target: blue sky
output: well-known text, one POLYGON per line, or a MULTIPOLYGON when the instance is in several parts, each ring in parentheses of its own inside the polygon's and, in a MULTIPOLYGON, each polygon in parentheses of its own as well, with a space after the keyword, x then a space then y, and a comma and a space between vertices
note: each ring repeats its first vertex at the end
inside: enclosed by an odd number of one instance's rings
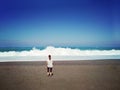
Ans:
POLYGON ((4 1, 0 1, 0 47, 23 46, 46 46, 50 45, 59 46, 93 46, 97 47, 104 46, 111 47, 116 47, 120 46, 120 4, 119 0, 2 0, 4 1))

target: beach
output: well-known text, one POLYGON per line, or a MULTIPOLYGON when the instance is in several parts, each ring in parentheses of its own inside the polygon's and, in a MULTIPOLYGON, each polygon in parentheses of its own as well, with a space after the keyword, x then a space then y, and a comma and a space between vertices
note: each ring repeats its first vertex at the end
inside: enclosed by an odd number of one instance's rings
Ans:
POLYGON ((44 61, 35 61, 23 62, 25 61, 17 62, 0 62, 0 90, 120 90, 120 60, 78 60, 76 61, 55 61, 54 64, 54 74, 52 77, 48 77, 46 73, 46 66, 44 61))

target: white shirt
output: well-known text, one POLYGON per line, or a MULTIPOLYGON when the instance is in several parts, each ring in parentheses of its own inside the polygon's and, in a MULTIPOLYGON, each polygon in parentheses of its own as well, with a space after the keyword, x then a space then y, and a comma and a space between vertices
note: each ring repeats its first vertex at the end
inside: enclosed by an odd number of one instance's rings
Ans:
POLYGON ((48 59, 47 62, 47 67, 53 67, 53 61, 48 59))

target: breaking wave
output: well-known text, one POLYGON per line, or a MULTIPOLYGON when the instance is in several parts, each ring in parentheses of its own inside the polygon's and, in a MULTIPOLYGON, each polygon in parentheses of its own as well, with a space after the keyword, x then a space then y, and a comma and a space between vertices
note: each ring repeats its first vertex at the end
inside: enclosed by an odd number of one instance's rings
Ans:
POLYGON ((120 55, 120 50, 113 50, 115 49, 109 50, 82 50, 78 49, 64 48, 58 47, 60 48, 56 48, 52 46, 48 46, 48 47, 42 50, 38 49, 34 47, 33 46, 32 50, 28 51, 14 51, 0 52, 0 57, 7 56, 45 56, 49 54, 56 56, 86 56, 101 55, 120 55))
POLYGON ((56 60, 57 60, 61 59, 59 60, 73 60, 73 59, 75 60, 88 59, 86 60, 91 59, 114 59, 112 58, 117 59, 115 58, 120 59, 120 50, 113 50, 115 49, 109 50, 81 50, 76 48, 76 49, 69 48, 65 48, 59 47, 58 48, 51 46, 46 47, 45 49, 41 50, 34 47, 31 50, 27 51, 28 50, 20 51, 8 51, 0 52, 0 62, 1 60, 4 61, 11 58, 11 60, 22 60, 20 59, 25 60, 25 59, 30 60, 43 60, 47 59, 44 57, 48 57, 46 56, 50 54, 55 57, 52 58, 56 60), (23 57, 31 57, 29 58, 21 58, 23 57), (39 57, 37 58, 34 57, 39 57), (41 59, 39 58, 42 57, 41 59), (17 58, 18 57, 20 58, 17 58))

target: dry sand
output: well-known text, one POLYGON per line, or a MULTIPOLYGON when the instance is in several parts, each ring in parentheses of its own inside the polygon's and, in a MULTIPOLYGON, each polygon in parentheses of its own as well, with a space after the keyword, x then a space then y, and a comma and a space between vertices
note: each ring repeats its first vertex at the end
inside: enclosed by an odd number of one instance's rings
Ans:
POLYGON ((54 69, 54 76, 50 77, 49 78, 46 74, 46 69, 45 62, 8 62, 0 63, 0 90, 120 90, 120 60, 85 60, 82 61, 72 61, 66 62, 68 61, 55 62, 54 69))

